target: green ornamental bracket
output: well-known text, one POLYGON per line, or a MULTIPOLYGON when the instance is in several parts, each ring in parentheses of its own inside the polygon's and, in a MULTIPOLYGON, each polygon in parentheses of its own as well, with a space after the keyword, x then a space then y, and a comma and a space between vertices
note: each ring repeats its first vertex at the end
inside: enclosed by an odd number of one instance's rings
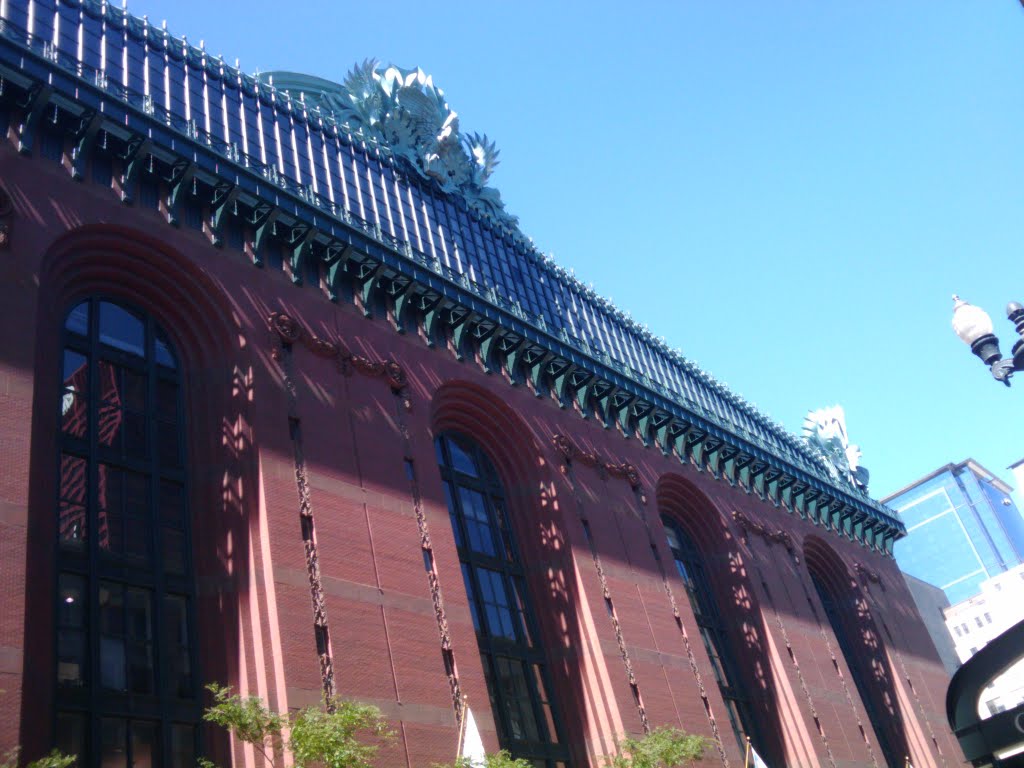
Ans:
POLYGON ((224 243, 224 230, 227 214, 233 215, 237 213, 236 207, 241 190, 238 186, 227 182, 222 182, 215 186, 212 199, 210 203, 210 227, 213 246, 222 247, 224 243))
POLYGON ((122 157, 122 164, 123 170, 121 182, 121 198, 123 203, 130 206, 134 201, 134 191, 141 173, 150 155, 153 145, 152 140, 148 138, 134 137, 128 144, 125 153, 122 157))
POLYGON ((359 297, 363 315, 368 318, 373 317, 373 296, 382 274, 382 264, 367 259, 358 263, 355 268, 355 277, 359 285, 359 297))
POLYGON ((721 465, 721 453, 722 441, 710 438, 705 441, 704 456, 704 462, 706 467, 717 480, 719 476, 721 465))
POLYGON ((612 397, 611 406, 614 422, 618 427, 623 436, 628 439, 634 437, 634 430, 632 424, 632 415, 633 407, 639 400, 638 396, 632 394, 624 391, 619 391, 612 397))
POLYGON ((170 177, 166 179, 169 189, 167 200, 167 222, 173 226, 180 226, 180 211, 184 195, 191 193, 196 171, 196 165, 190 161, 180 160, 172 166, 170 177))
POLYGON ((34 143, 34 138, 40 121, 53 94, 53 89, 51 85, 37 83, 30 88, 25 102, 19 105, 24 110, 24 119, 18 131, 18 153, 27 156, 32 154, 34 143))
POLYGON ((464 351, 467 340, 472 337, 472 330, 479 323, 480 317, 477 313, 467 311, 462 321, 452 327, 452 344, 455 356, 458 361, 464 360, 464 351))
POLYGON ((327 289, 329 298, 333 303, 339 300, 341 280, 346 271, 347 261, 357 252, 351 244, 340 246, 335 245, 328 248, 325 258, 327 265, 327 289))
POLYGON ((253 265, 263 267, 263 249, 268 239, 275 231, 275 224, 282 211, 278 208, 265 203, 258 206, 254 211, 252 223, 254 234, 251 246, 252 251, 253 265))
POLYGON ((707 438, 707 434, 700 430, 694 430, 687 436, 686 447, 685 449, 687 457, 694 468, 701 472, 705 470, 704 464, 705 444, 707 438))
POLYGON ((523 343, 523 338, 510 332, 500 334, 496 333, 490 335, 481 343, 480 350, 481 365, 485 373, 490 373, 495 364, 500 369, 503 361, 507 359, 510 353, 523 343))
POLYGON ((317 228, 310 226, 297 226, 292 229, 289 245, 292 253, 290 261, 291 281, 296 285, 302 285, 304 272, 307 265, 313 257, 312 250, 313 244, 318 234, 317 228))
POLYGON ((614 405, 616 395, 618 394, 618 387, 611 383, 605 382, 607 386, 599 393, 595 394, 593 401, 595 406, 594 411, 600 421, 605 429, 610 429, 616 421, 616 417, 614 405))
POLYGON ((544 397, 546 393, 546 385, 545 376, 549 363, 556 358, 554 354, 545 350, 539 354, 533 356, 529 362, 526 362, 529 380, 532 386, 534 395, 539 398, 544 397))
POLYGON ((587 378, 578 379, 574 376, 579 370, 575 364, 567 364, 553 380, 553 388, 560 408, 564 409, 571 404, 574 394, 587 378))
POLYGON ((96 143, 95 139, 103 122, 103 116, 95 110, 86 110, 81 116, 78 129, 72 134, 73 147, 71 157, 71 175, 74 180, 81 182, 84 178, 86 169, 90 160, 92 151, 96 143))

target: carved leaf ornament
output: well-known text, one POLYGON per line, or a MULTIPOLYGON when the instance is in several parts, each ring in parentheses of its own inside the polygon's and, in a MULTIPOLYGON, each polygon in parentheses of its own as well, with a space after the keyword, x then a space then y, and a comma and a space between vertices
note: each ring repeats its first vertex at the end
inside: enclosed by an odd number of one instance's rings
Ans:
POLYGON ((505 211, 499 190, 486 186, 498 163, 498 149, 484 134, 460 134, 458 114, 448 106, 444 93, 422 69, 406 69, 391 65, 384 67, 375 60, 369 59, 353 66, 341 85, 283 71, 269 75, 275 87, 303 100, 306 106, 331 113, 338 122, 347 124, 352 131, 382 143, 410 170, 422 178, 434 180, 444 192, 461 196, 470 208, 510 229, 517 228, 518 218, 505 211))

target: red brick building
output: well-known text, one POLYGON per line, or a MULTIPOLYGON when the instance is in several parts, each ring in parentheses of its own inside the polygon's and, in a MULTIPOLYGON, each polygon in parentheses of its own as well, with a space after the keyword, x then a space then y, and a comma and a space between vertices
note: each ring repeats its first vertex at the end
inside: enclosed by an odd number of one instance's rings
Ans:
POLYGON ((343 86, 287 74, 271 87, 111 6, 91 1, 5 0, 0 4, 0 556, 0 746, 21 744, 31 758, 55 745, 81 755, 81 765, 185 766, 201 753, 240 767, 261 761, 200 724, 204 682, 224 682, 286 711, 334 694, 378 704, 397 729, 379 764, 421 766, 454 758, 461 697, 467 697, 489 750, 502 746, 542 764, 599 765, 621 736, 669 723, 712 739, 707 763, 740 766, 747 736, 772 766, 957 766, 961 759, 942 712, 947 678, 890 552, 903 526, 849 477, 646 333, 535 251, 487 183, 494 149, 485 138, 461 133, 442 96, 421 73, 358 66, 343 86))

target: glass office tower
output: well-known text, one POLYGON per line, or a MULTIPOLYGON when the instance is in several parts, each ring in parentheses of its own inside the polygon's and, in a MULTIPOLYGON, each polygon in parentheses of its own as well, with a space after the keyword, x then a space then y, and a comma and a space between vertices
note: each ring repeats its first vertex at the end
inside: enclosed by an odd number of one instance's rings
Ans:
POLYGON ((972 459, 968 459, 958 464, 948 464, 882 501, 898 512, 907 528, 908 535, 896 544, 894 552, 898 564, 905 573, 942 588, 953 605, 978 593, 981 582, 1024 562, 1024 519, 1013 500, 1010 487, 972 459))

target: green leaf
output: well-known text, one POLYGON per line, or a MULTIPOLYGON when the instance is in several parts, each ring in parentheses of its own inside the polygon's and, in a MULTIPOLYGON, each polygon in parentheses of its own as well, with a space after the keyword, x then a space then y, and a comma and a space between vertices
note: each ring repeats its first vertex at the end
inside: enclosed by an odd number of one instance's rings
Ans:
POLYGON ((259 697, 251 696, 246 698, 233 694, 231 688, 212 683, 206 687, 214 696, 214 704, 207 708, 203 717, 205 721, 221 726, 243 742, 251 744, 261 752, 272 766, 275 752, 282 743, 282 731, 288 724, 287 716, 276 713, 267 708, 259 697))
POLYGON ((295 716, 291 728, 289 747, 293 754, 296 768, 311 768, 318 765, 327 768, 369 768, 381 742, 390 740, 393 735, 379 709, 373 706, 339 699, 335 699, 325 703, 325 708, 310 707, 302 710, 295 716))
POLYGON ((691 765, 695 762, 701 760, 710 742, 704 737, 687 733, 677 728, 666 726, 662 726, 639 738, 626 737, 618 743, 619 753, 606 759, 609 768, 677 768, 691 765))

